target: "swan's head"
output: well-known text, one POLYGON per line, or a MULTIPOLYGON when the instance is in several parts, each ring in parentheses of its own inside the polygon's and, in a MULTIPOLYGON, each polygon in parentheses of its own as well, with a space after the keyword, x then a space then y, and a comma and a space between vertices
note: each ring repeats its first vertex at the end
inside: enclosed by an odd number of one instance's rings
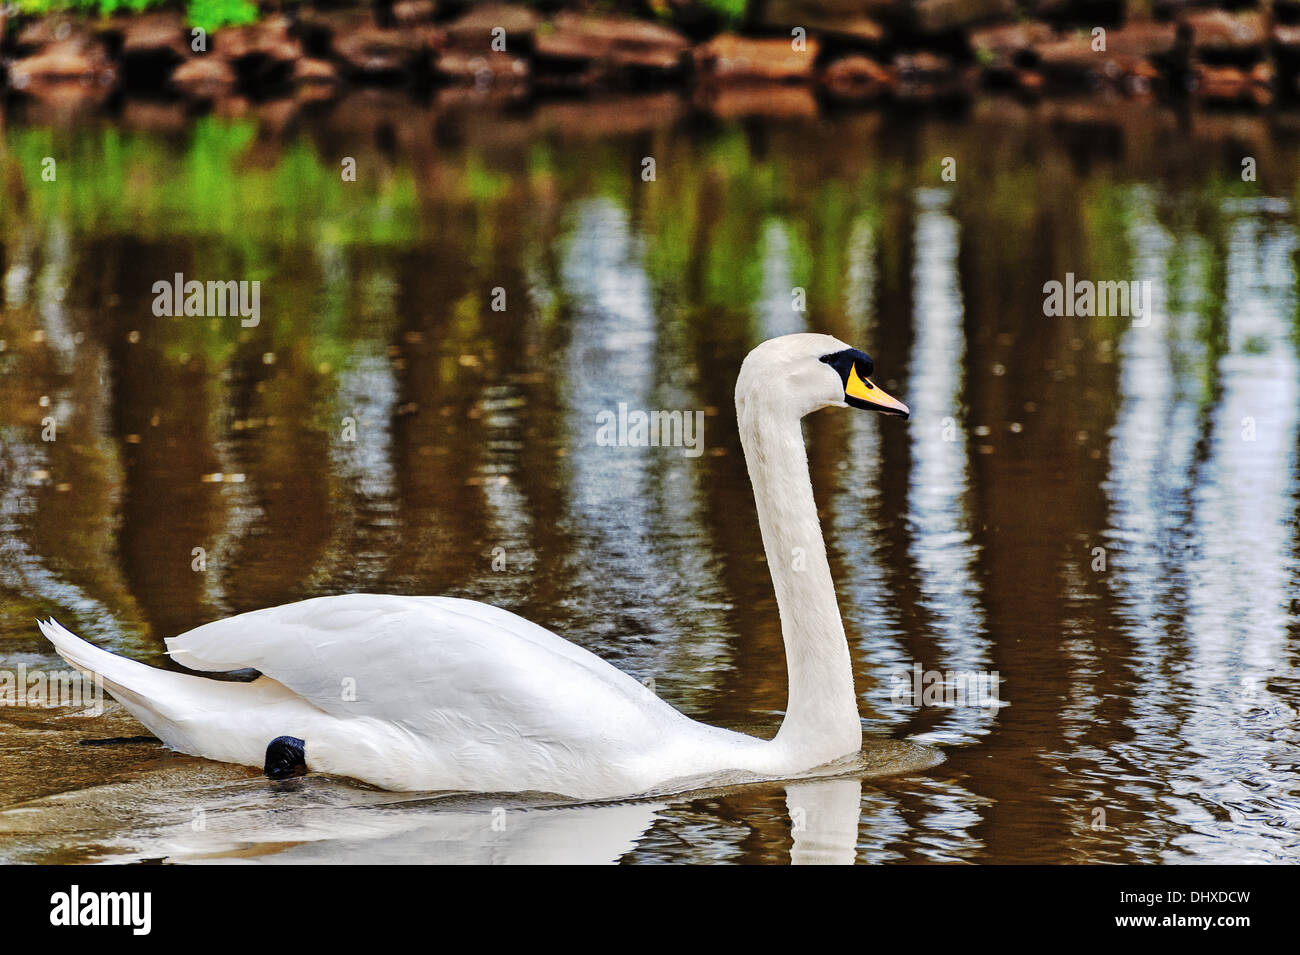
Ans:
POLYGON ((870 356, 826 334, 796 333, 767 340, 752 350, 742 365, 736 388, 737 407, 741 410, 751 402, 767 405, 779 402, 801 416, 826 407, 852 407, 907 418, 910 413, 907 406, 875 386, 873 381, 874 363, 870 356))

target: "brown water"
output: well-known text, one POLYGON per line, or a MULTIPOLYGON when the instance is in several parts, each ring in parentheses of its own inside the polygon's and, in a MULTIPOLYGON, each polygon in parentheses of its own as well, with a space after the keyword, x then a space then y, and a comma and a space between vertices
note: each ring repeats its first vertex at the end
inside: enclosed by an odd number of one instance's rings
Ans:
POLYGON ((1290 118, 1182 115, 1151 105, 982 103, 966 116, 795 115, 725 120, 695 115, 670 95, 514 110, 367 95, 312 113, 273 103, 235 119, 188 119, 166 106, 135 105, 107 120, 32 108, 5 115, 0 190, 0 668, 62 669, 31 623, 47 613, 99 644, 160 664, 163 637, 228 614, 315 595, 359 591, 452 594, 504 605, 599 653, 698 719, 772 733, 785 703, 784 654, 730 401, 744 353, 767 336, 804 329, 829 332, 873 354, 880 384, 912 405, 910 422, 831 410, 808 421, 809 454, 870 742, 838 779, 726 788, 653 802, 573 807, 540 798, 394 795, 321 778, 271 785, 253 771, 170 754, 150 743, 82 747, 78 741, 142 732, 114 703, 97 719, 65 709, 0 708, 0 859, 420 860, 1146 862, 1300 862, 1298 744, 1300 325, 1296 319, 1298 122, 1290 118), (261 280, 260 320, 154 317, 152 284, 180 272, 188 279, 261 280), (1155 296, 1148 320, 1044 316, 1043 284, 1071 273, 1088 280, 1150 280, 1155 296), (618 406, 705 411, 704 450, 599 446, 595 415, 618 406), (914 705, 892 691, 917 663, 925 670, 996 674, 999 705, 914 705), (357 182, 340 181, 342 158, 357 159, 357 182), (1242 158, 1255 159, 1258 181, 1241 182, 1242 158), (56 158, 57 180, 41 180, 44 157, 56 158))

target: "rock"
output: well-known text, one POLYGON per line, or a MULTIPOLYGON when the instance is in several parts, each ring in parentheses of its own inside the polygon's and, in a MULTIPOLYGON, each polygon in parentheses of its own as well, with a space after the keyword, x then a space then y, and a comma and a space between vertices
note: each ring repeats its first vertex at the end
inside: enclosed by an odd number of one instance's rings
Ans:
POLYGON ((282 16, 274 16, 256 24, 219 30, 210 38, 211 56, 215 55, 230 62, 244 85, 262 92, 282 86, 288 81, 294 65, 304 54, 303 46, 293 32, 289 18, 282 16))
POLYGON ((969 32, 970 44, 977 61, 988 71, 1011 75, 1019 66, 1037 62, 1036 47, 1055 39, 1054 31, 1046 24, 1035 22, 1022 22, 975 29, 969 32))
POLYGON ((51 43, 38 53, 12 62, 9 67, 9 83, 15 90, 32 91, 39 86, 74 85, 109 88, 118 80, 116 68, 99 44, 85 39, 69 39, 51 43))
POLYGON ((132 16, 112 21, 112 29, 120 31, 122 39, 121 56, 125 59, 161 59, 174 61, 187 58, 192 54, 189 43, 190 32, 180 14, 172 10, 132 16))
POLYGON ((819 77, 820 86, 831 99, 846 103, 861 103, 875 100, 889 92, 894 84, 894 76, 887 67, 863 55, 854 54, 840 58, 827 65, 819 77))
POLYGON ((1179 23, 1191 31, 1192 45, 1197 52, 1203 54, 1247 54, 1261 51, 1267 39, 1264 15, 1256 11, 1247 11, 1232 13, 1220 10, 1192 11, 1180 17, 1179 23))
POLYGON ((400 0, 392 5, 393 18, 398 27, 405 28, 421 26, 432 23, 436 10, 433 0, 400 0))
POLYGON ((292 79, 295 85, 302 86, 334 86, 340 81, 340 73, 334 64, 326 60, 314 58, 304 57, 295 63, 292 75, 292 79))
POLYGON ((354 9, 336 10, 324 10, 309 8, 301 11, 291 33, 300 42, 304 55, 317 59, 327 59, 333 55, 333 43, 335 38, 374 25, 374 20, 368 11, 354 9))
POLYGON ((480 90, 515 90, 526 85, 530 74, 528 60, 503 52, 480 53, 451 48, 438 58, 435 68, 438 74, 446 80, 460 86, 472 86, 480 90))
POLYGON ((886 33, 885 27, 877 20, 865 15, 866 5, 861 3, 843 3, 831 0, 769 0, 762 7, 756 22, 761 26, 772 29, 778 29, 786 33, 797 27, 802 27, 810 33, 875 47, 884 41, 886 33))
POLYGON ((1092 90, 1104 85, 1117 87, 1130 94, 1145 95, 1164 83, 1167 75, 1178 78, 1185 75, 1187 49, 1178 27, 1170 23, 1136 22, 1121 28, 1108 29, 1105 34, 1105 50, 1093 49, 1100 38, 1094 38, 1090 32, 1065 35, 1035 46, 1031 53, 1024 55, 1019 64, 1035 69, 1048 84, 1060 88, 1092 90))
POLYGON ((697 70, 710 81, 721 83, 766 82, 807 82, 813 78, 813 70, 819 47, 816 37, 807 38, 805 51, 795 51, 788 39, 760 39, 740 37, 733 34, 722 34, 695 50, 694 61, 697 70))
POLYGON ((685 38, 672 29, 650 22, 611 16, 584 16, 562 12, 551 22, 538 29, 534 43, 534 56, 539 61, 561 61, 569 63, 599 62, 617 70, 671 72, 679 69, 689 46, 685 38))
POLYGON ((1287 24, 1277 23, 1273 25, 1271 37, 1274 46, 1289 55, 1293 56, 1300 56, 1300 24, 1287 24))
POLYGON ((155 92, 166 87, 170 75, 177 65, 192 55, 189 41, 190 33, 180 12, 169 10, 135 15, 115 17, 96 25, 97 32, 121 67, 122 86, 127 90, 155 92))
POLYGON ((415 76, 425 72, 428 65, 428 48, 424 39, 419 33, 406 30, 392 30, 370 26, 335 37, 334 49, 346 70, 358 75, 374 77, 415 76))
POLYGON ((1068 36, 1035 45, 1034 55, 1045 80, 1073 82, 1086 82, 1099 67, 1098 54, 1092 50, 1088 41, 1076 36, 1068 36))
POLYGON ((215 49, 223 56, 232 60, 260 60, 266 63, 287 67, 303 55, 302 47, 297 38, 292 35, 288 18, 283 16, 275 16, 254 25, 225 28, 217 31, 214 40, 215 49))
POLYGON ((180 64, 172 73, 170 79, 171 86, 183 95, 192 99, 209 100, 227 96, 235 89, 238 79, 236 72, 229 62, 220 57, 206 55, 194 57, 180 64))
POLYGON ((1122 28, 1106 29, 1106 53, 1114 55, 1135 57, 1158 58, 1169 56, 1178 45, 1178 28, 1175 24, 1149 21, 1129 23, 1122 28))
POLYGON ((485 52, 522 52, 531 46, 540 21, 539 15, 529 8, 513 4, 488 2, 479 4, 446 26, 446 30, 449 46, 458 49, 485 52), (505 50, 492 51, 493 32, 497 27, 504 31, 506 46, 505 50))
POLYGON ((1265 106, 1272 102, 1275 88, 1276 76, 1274 68, 1268 62, 1260 62, 1253 67, 1250 74, 1251 86, 1251 98, 1256 106, 1265 106))
POLYGON ((926 52, 920 52, 913 54, 901 54, 895 57, 894 65, 897 82, 895 93, 899 99, 929 101, 968 98, 972 93, 975 85, 972 81, 974 74, 958 68, 949 57, 926 52))
POLYGON ((976 24, 1009 18, 1015 11, 1014 0, 903 0, 901 18, 908 27, 920 33, 932 35, 952 32, 976 24))
POLYGON ((1220 67, 1198 64, 1194 73, 1194 91, 1202 101, 1231 105, 1267 105, 1272 99, 1272 72, 1265 66, 1266 71, 1257 75, 1232 66, 1220 67))
POLYGON ((86 43, 91 41, 90 33, 82 23, 65 16, 49 16, 32 20, 22 25, 13 41, 15 51, 21 55, 29 55, 53 44, 74 41, 86 43))
POLYGON ((1075 34, 1037 46, 1035 52, 1038 59, 1037 68, 1049 85, 1074 88, 1093 89, 1101 85, 1121 80, 1126 73, 1131 73, 1136 63, 1136 58, 1107 51, 1098 51, 1093 49, 1091 36, 1075 34))

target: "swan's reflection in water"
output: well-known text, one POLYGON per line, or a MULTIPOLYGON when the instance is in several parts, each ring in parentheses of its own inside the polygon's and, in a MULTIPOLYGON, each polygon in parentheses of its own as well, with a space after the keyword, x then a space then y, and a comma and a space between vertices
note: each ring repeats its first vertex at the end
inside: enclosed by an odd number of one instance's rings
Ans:
MULTIPOLYGON (((261 843, 262 854, 222 853, 214 856, 176 857, 177 862, 260 862, 274 864, 331 864, 355 862, 394 864, 430 863, 445 864, 610 864, 635 848, 637 840, 653 823, 661 804, 631 804, 558 808, 519 808, 493 807, 459 811, 409 809, 376 811, 346 830, 341 839, 331 834, 290 845, 261 843)), ((285 835, 293 838, 295 834, 291 825, 285 835)))
POLYGON ((325 777, 310 777, 274 784, 235 767, 184 757, 166 757, 126 780, 38 799, 0 811, 0 862, 164 862, 200 864, 302 864, 351 863, 414 864, 607 864, 620 862, 645 841, 690 843, 702 823, 743 831, 742 850, 763 842, 766 856, 795 864, 851 864, 857 860, 860 832, 888 819, 875 797, 864 817, 863 784, 891 770, 908 772, 934 764, 939 754, 919 745, 884 740, 830 777, 754 783, 634 801, 577 804, 546 795, 400 794, 368 789, 325 777))
POLYGON ((830 864, 851 864, 855 863, 862 791, 861 781, 855 778, 821 780, 787 785, 787 803, 792 821, 791 863, 795 865, 830 864))

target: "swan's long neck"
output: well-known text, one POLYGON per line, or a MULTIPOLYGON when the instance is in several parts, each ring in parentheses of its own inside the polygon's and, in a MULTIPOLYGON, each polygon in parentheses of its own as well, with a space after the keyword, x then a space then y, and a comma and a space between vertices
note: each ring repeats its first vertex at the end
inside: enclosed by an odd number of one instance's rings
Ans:
POLYGON ((740 434, 755 498, 765 552, 775 590, 787 660, 789 693, 786 715, 773 745, 788 749, 791 759, 808 758, 807 768, 859 750, 861 743, 861 727, 850 659, 813 494, 799 414, 761 396, 737 394, 740 434))

